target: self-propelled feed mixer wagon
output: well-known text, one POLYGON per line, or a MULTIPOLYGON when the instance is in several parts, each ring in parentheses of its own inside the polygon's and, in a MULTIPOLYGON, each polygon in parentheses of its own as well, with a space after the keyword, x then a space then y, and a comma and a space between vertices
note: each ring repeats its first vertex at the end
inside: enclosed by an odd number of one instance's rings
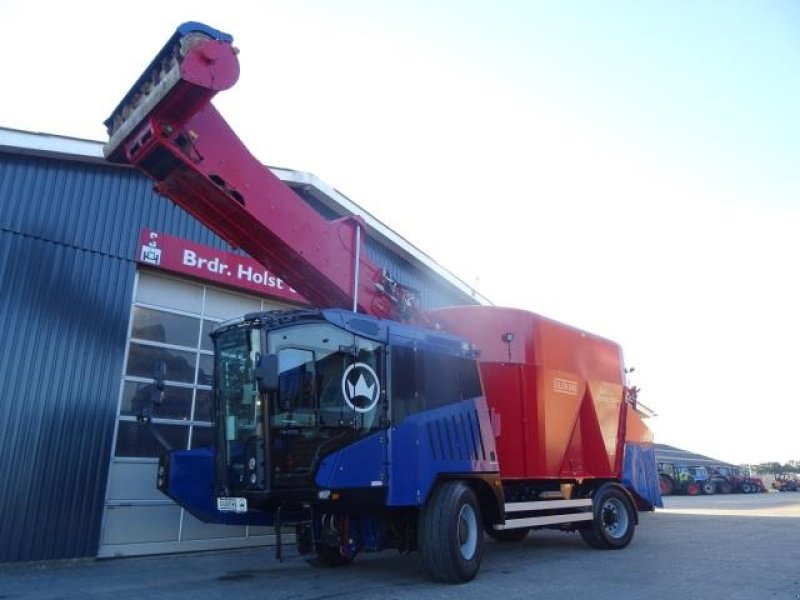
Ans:
POLYGON ((416 292, 399 284, 364 254, 365 222, 357 216, 327 221, 253 157, 209 101, 217 92, 234 86, 240 69, 232 37, 199 23, 182 24, 106 122, 110 136, 104 152, 110 161, 132 164, 154 180, 157 189, 227 241, 245 251, 292 285, 318 309, 255 313, 220 325, 214 332, 216 446, 165 452, 160 462, 157 486, 200 520, 217 523, 273 525, 280 532, 293 531, 301 553, 315 553, 319 564, 344 565, 361 552, 392 548, 420 552, 429 577, 444 582, 467 582, 477 574, 482 557, 484 533, 500 541, 521 540, 531 529, 552 528, 578 532, 590 546, 619 550, 631 542, 640 509, 661 505, 651 436, 635 411, 635 397, 626 386, 621 350, 615 343, 525 311, 478 305, 421 312, 416 292))

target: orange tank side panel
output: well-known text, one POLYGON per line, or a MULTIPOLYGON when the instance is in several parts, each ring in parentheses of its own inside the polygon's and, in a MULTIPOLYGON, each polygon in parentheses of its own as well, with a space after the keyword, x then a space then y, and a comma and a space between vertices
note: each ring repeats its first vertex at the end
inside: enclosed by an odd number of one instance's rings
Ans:
POLYGON ((538 335, 534 336, 535 347, 533 353, 537 365, 552 369, 557 369, 577 374, 586 379, 622 384, 622 363, 620 346, 615 343, 545 318, 538 318, 538 335))
POLYGON ((541 436, 545 439, 544 456, 540 458, 538 468, 529 472, 530 476, 538 477, 557 476, 561 471, 569 448, 573 465, 583 471, 583 449, 581 439, 571 445, 579 418, 583 398, 586 391, 586 382, 567 371, 541 369, 536 394, 539 400, 538 420, 537 425, 541 436))
POLYGON ((480 349, 479 359, 488 403, 500 416, 502 431, 497 441, 502 476, 507 478, 612 477, 618 466, 622 443, 618 438, 623 417, 623 370, 621 349, 616 343, 526 311, 493 307, 459 307, 431 311, 431 317, 447 330, 462 335, 480 349))
POLYGON ((589 385, 596 418, 602 437, 602 447, 595 448, 598 455, 605 451, 608 461, 608 467, 612 473, 617 462, 618 455, 623 449, 620 428, 623 424, 622 414, 624 399, 624 386, 603 381, 592 381, 589 385))
POLYGON ((626 441, 628 442, 645 444, 650 443, 654 443, 654 437, 652 432, 647 426, 639 415, 632 409, 628 409, 626 417, 626 441))
MULTIPOLYGON (((621 447, 618 437, 621 418, 620 411, 622 407, 622 388, 602 382, 589 382, 580 402, 579 414, 561 460, 559 472, 560 476, 569 478, 594 477, 614 477, 617 469, 617 460, 621 447)), ((559 457, 553 456, 553 462, 559 457)))

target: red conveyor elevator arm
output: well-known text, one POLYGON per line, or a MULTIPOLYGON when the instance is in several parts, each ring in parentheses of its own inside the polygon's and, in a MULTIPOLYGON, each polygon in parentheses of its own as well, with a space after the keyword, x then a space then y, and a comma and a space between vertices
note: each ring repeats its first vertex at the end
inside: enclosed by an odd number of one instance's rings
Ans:
POLYGON ((131 163, 156 181, 155 190, 175 202, 222 238, 244 251, 289 283, 314 306, 353 309, 373 316, 420 322, 417 293, 394 282, 386 272, 368 259, 364 251, 364 221, 356 216, 327 221, 250 153, 210 102, 216 92, 231 88, 238 79, 239 65, 232 37, 197 23, 183 24, 106 122, 110 138, 103 151, 110 161, 131 163))

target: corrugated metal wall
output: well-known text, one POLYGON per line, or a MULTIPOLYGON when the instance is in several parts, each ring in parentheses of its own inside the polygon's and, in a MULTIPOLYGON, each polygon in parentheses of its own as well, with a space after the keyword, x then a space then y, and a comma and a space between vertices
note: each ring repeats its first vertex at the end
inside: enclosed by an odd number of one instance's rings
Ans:
MULTIPOLYGON (((0 153, 0 391, 0 562, 94 556, 97 550, 133 284, 136 267, 134 260, 140 229, 145 227, 224 250, 231 248, 186 213, 153 193, 151 183, 137 172, 123 168, 11 154, 0 153)), ((368 253, 373 260, 388 269, 401 283, 422 289, 426 307, 469 302, 468 298, 430 275, 419 271, 374 242, 368 242, 368 253)))
POLYGON ((134 266, 128 261, 3 230, 0 240, 0 358, 0 512, 0 561, 34 560, 93 555, 96 550, 120 378, 134 266))

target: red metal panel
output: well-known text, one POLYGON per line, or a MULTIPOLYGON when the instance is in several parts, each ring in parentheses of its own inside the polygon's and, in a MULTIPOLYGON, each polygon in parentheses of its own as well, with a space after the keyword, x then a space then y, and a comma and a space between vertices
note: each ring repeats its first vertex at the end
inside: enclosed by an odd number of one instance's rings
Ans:
POLYGON ((526 378, 522 371, 524 366, 515 364, 481 363, 481 374, 485 389, 491 389, 493 401, 491 407, 500 418, 499 435, 496 440, 496 445, 503 476, 509 478, 525 478, 527 447, 534 440, 524 434, 527 424, 524 418, 509 418, 513 415, 523 415, 525 408, 521 387, 526 378))

